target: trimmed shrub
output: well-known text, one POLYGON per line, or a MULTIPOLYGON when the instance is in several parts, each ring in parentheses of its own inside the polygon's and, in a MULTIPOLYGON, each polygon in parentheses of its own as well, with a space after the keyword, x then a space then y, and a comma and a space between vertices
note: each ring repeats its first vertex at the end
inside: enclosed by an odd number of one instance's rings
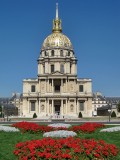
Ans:
POLYGON ((114 110, 111 115, 111 117, 116 117, 116 114, 114 110))
POLYGON ((79 112, 78 118, 82 118, 82 114, 83 113, 79 112))
POLYGON ((33 118, 37 118, 37 114, 35 112, 33 115, 33 118))

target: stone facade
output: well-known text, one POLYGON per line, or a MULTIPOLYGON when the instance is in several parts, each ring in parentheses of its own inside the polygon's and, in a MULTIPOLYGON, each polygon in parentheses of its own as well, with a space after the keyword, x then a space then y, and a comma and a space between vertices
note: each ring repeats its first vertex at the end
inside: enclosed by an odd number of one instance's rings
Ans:
POLYGON ((77 79, 77 59, 73 49, 72 44, 67 36, 62 33, 61 21, 58 16, 58 9, 56 6, 56 17, 53 23, 53 27, 52 34, 47 37, 44 41, 42 46, 38 60, 38 77, 35 79, 23 79, 23 105, 21 108, 21 115, 28 117, 32 117, 35 112, 38 117, 49 116, 54 116, 58 115, 61 117, 78 117, 80 111, 84 117, 92 116, 92 79, 77 79))

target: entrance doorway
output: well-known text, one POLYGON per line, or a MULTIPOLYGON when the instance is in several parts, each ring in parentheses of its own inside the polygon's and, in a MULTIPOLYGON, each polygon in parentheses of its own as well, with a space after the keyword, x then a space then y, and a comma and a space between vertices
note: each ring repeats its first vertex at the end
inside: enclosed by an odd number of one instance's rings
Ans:
POLYGON ((61 101, 59 100, 55 100, 54 103, 54 110, 56 115, 60 115, 60 113, 61 101))
POLYGON ((55 113, 56 115, 60 115, 60 105, 55 105, 55 113))

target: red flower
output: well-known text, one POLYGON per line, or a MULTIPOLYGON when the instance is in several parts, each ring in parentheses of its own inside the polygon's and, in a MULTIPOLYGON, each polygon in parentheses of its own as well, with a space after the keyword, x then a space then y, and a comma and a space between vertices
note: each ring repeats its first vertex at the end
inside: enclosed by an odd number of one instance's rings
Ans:
POLYGON ((85 123, 80 126, 74 126, 69 129, 71 130, 78 133, 79 132, 89 133, 93 132, 98 128, 104 127, 104 125, 99 123, 85 123))
POLYGON ((110 159, 117 155, 118 151, 117 147, 115 145, 107 144, 103 141, 99 140, 100 141, 96 141, 93 139, 85 139, 81 140, 80 138, 76 138, 70 137, 68 138, 56 139, 48 138, 44 138, 40 140, 33 140, 21 143, 21 142, 16 145, 16 149, 14 150, 14 154, 19 157, 17 158, 20 160, 27 160, 46 159, 57 160, 66 159, 79 160, 80 158, 90 160, 92 156, 92 159, 96 159, 97 158, 102 160, 103 159, 110 159))

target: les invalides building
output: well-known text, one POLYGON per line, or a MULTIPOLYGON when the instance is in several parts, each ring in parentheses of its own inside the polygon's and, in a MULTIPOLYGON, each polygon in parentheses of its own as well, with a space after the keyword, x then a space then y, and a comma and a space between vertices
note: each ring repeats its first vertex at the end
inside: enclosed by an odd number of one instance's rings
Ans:
POLYGON ((68 37, 62 33, 61 21, 58 16, 58 5, 56 5, 56 17, 53 21, 53 25, 52 32, 43 42, 42 46, 38 60, 38 77, 34 79, 23 79, 23 105, 21 108, 21 115, 27 117, 32 117, 35 112, 38 117, 50 116, 55 117, 53 116, 59 115, 59 117, 78 117, 80 111, 84 117, 92 117, 92 80, 84 78, 77 78, 77 59, 74 52, 72 44, 68 37))

